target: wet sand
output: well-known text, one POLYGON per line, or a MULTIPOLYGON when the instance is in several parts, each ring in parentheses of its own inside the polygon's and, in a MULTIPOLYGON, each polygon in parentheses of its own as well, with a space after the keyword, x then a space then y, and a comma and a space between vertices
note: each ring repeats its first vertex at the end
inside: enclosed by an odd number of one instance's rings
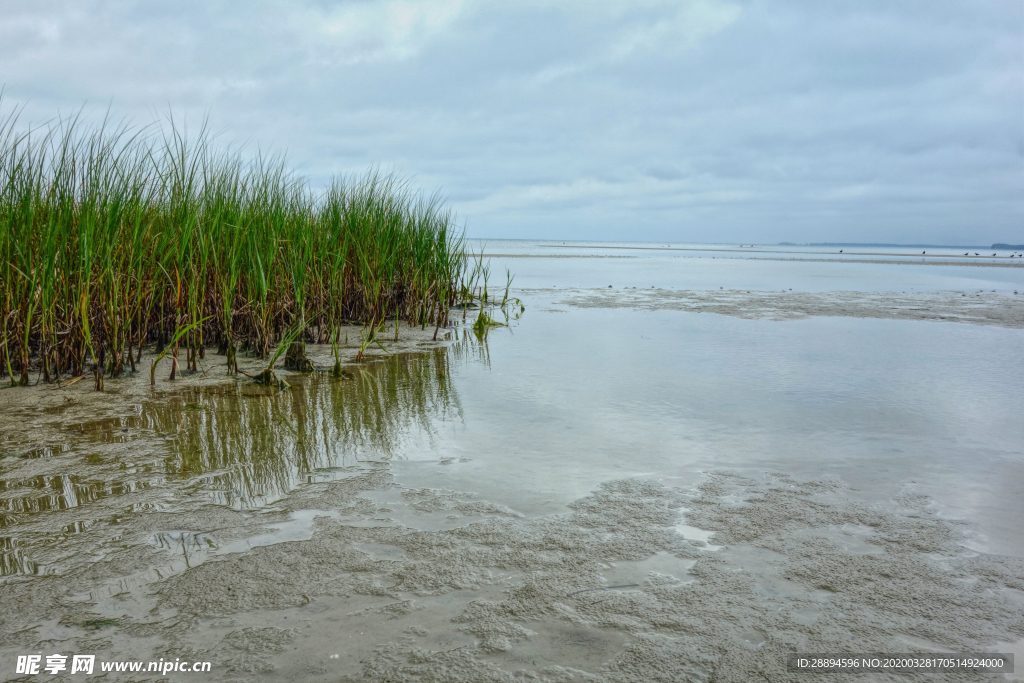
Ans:
MULTIPOLYGON (((650 311, 665 310, 712 313, 750 319, 793 320, 819 316, 851 317, 964 323, 1020 329, 1024 327, 1024 295, 1007 295, 988 292, 928 292, 912 293, 841 291, 819 292, 716 290, 615 289, 559 290, 561 304, 582 308, 625 308, 650 311)), ((552 290, 535 290, 549 295, 552 290)), ((524 296, 533 292, 525 291, 524 296)))
MULTIPOLYGON (((971 526, 943 518, 932 501, 909 482, 885 501, 835 478, 802 478, 751 469, 710 470, 680 485, 665 485, 655 476, 610 480, 555 514, 490 501, 471 491, 403 486, 388 463, 410 428, 462 410, 448 379, 458 358, 487 353, 460 329, 439 346, 402 328, 403 346, 347 369, 348 379, 331 380, 322 373, 289 378, 296 387, 285 393, 225 378, 217 356, 207 355, 208 372, 150 389, 147 372, 132 380, 109 380, 104 396, 89 390, 89 378, 66 390, 5 389, 0 520, 4 535, 0 660, 11 667, 17 654, 92 653, 105 660, 177 658, 213 661, 212 681, 803 681, 807 676, 785 670, 787 652, 1024 652, 1024 559, 970 551, 971 526)), ((846 315, 1022 327, 1018 300, 984 295, 960 303, 952 294, 900 295, 575 290, 563 298, 569 306, 712 311, 730 316, 790 319, 818 315, 846 315)), ((930 674, 938 681, 994 680, 991 674, 930 674)), ((310 349, 316 363, 327 365, 326 349, 310 349)), ((155 680, 137 675, 107 676, 105 680, 155 680)), ((848 680, 848 675, 817 674, 819 680, 848 680)), ((173 675, 159 680, 195 680, 197 675, 173 675)), ((874 674, 859 680, 905 680, 874 674)))
MULTIPOLYGON (((1024 632, 1024 560, 971 553, 959 545, 959 530, 929 513, 927 499, 909 492, 886 505, 865 505, 839 481, 797 481, 777 472, 751 478, 713 471, 691 489, 671 489, 642 479, 611 482, 571 505, 571 513, 531 518, 449 490, 401 490, 402 502, 378 502, 396 486, 384 468, 302 488, 271 510, 249 515, 221 507, 183 513, 155 510, 122 519, 116 544, 99 560, 73 571, 2 584, 4 653, 47 651, 96 652, 109 659, 176 657, 215 662, 215 680, 452 681, 796 681, 807 676, 785 671, 787 652, 1020 651, 1024 632), (273 538, 273 529, 307 509, 308 539, 273 538), (263 535, 267 544, 231 553, 238 539, 263 535), (415 527, 394 521, 399 506, 419 520, 415 527), (180 562, 194 544, 191 568, 180 562)), ((991 680, 991 675, 937 674, 933 681, 991 680)))

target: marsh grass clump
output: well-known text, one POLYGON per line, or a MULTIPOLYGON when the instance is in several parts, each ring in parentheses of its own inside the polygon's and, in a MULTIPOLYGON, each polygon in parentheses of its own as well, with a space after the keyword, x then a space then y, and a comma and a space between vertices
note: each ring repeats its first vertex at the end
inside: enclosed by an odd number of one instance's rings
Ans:
MULTIPOLYGON (((525 308, 520 299, 510 296, 513 275, 506 269, 506 282, 500 301, 488 294, 488 286, 490 275, 490 262, 484 260, 483 250, 478 254, 472 254, 472 267, 467 268, 467 274, 461 281, 459 295, 460 306, 463 310, 463 320, 465 320, 470 308, 477 307, 476 317, 472 325, 473 331, 477 338, 483 340, 491 328, 508 326, 510 320, 519 319, 525 308), (500 322, 493 317, 496 310, 504 317, 504 322, 500 322)), ((438 332, 435 328, 435 340, 438 332)))
POLYGON ((34 371, 47 383, 94 372, 99 390, 104 378, 135 370, 147 343, 172 358, 171 374, 194 371, 209 347, 224 355, 228 373, 236 373, 239 351, 267 359, 291 329, 299 330, 287 349, 286 364, 302 371, 311 368, 304 352, 305 343, 332 343, 336 360, 343 325, 362 324, 364 348, 376 342, 386 319, 403 320, 412 325, 447 325, 451 307, 459 303, 466 262, 461 231, 457 230, 453 213, 436 196, 424 197, 396 176, 372 171, 359 178, 336 178, 322 191, 313 191, 304 178, 289 171, 283 158, 217 150, 203 127, 192 139, 175 123, 138 130, 106 121, 92 128, 73 116, 39 128, 21 128, 17 109, 0 116, 0 375, 25 385, 34 371))

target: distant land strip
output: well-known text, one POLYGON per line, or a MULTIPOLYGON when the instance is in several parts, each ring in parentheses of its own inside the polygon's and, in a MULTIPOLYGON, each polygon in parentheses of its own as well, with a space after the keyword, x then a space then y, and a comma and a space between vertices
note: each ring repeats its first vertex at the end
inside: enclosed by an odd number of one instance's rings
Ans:
POLYGON ((1001 243, 992 244, 991 246, 979 245, 902 244, 892 243, 804 243, 781 242, 776 246, 802 246, 825 247, 854 247, 877 248, 922 248, 945 249, 988 249, 1019 250, 1024 249, 1024 245, 1013 245, 1001 243))
MULTIPOLYGON (((821 252, 781 251, 770 249, 738 248, 722 248, 714 249, 708 248, 686 247, 625 246, 589 245, 585 246, 575 245, 536 245, 540 248, 586 249, 629 250, 686 251, 717 253, 739 253, 750 254, 754 253, 783 254, 790 253, 816 255, 835 255, 837 252, 821 252)), ((923 258, 965 258, 973 260, 978 259, 1004 259, 1008 260, 1014 257, 979 254, 960 256, 949 254, 931 254, 911 255, 903 253, 881 252, 845 252, 843 256, 885 256, 923 258)), ((968 247, 940 247, 944 249, 959 249, 968 247)))

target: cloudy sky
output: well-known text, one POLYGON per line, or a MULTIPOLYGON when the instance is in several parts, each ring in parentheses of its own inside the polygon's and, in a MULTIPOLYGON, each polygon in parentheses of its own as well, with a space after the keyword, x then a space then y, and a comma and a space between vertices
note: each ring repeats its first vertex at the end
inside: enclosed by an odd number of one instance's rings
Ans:
POLYGON ((143 125, 168 110, 197 124, 205 114, 222 142, 287 152, 292 165, 320 185, 332 175, 362 172, 375 163, 444 193, 473 237, 759 242, 850 241, 971 244, 1024 240, 1024 4, 1019 0, 675 0, 593 0, 555 3, 530 0, 184 1, 0 0, 0 83, 5 89, 3 109, 24 105, 22 122, 38 121, 85 106, 87 115, 111 111, 143 125))

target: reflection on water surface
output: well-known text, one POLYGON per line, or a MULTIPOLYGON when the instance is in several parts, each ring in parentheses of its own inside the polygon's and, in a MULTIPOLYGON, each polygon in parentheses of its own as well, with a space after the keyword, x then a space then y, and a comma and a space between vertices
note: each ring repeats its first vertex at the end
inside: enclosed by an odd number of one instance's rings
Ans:
POLYGON ((457 416, 461 409, 449 376, 450 352, 443 348, 428 353, 392 356, 382 361, 352 369, 346 378, 334 378, 320 372, 295 383, 290 391, 274 392, 255 385, 239 384, 226 390, 196 390, 165 406, 149 408, 140 418, 140 428, 175 437, 162 464, 169 477, 189 477, 212 493, 214 502, 238 508, 257 507, 277 499, 301 483, 333 478, 335 470, 392 458, 398 445, 413 431, 430 437, 433 419, 457 416))
MULTIPOLYGON (((468 335, 458 342, 421 353, 395 355, 347 368, 341 379, 322 372, 290 378, 292 389, 283 392, 242 381, 214 387, 195 387, 179 391, 167 399, 139 404, 128 414, 114 418, 66 425, 64 443, 42 444, 0 461, 0 525, 10 536, 0 537, 0 571, 2 575, 43 573, 42 565, 30 559, 46 547, 71 544, 85 531, 118 524, 122 515, 148 510, 183 511, 212 503, 242 510, 258 508, 282 498, 301 484, 334 479, 391 460, 409 441, 433 439, 437 420, 461 420, 462 408, 451 378, 454 365, 472 360, 487 363, 486 345, 468 335)), ((179 533, 178 546, 204 542, 194 535, 187 544, 179 533)))

